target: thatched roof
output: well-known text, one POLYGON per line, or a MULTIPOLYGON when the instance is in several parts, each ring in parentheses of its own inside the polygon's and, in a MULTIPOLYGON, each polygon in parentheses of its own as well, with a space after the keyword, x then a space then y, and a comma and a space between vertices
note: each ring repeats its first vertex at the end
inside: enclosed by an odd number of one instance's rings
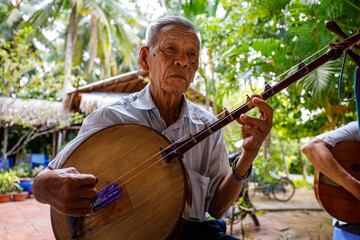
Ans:
MULTIPOLYGON (((73 91, 68 93, 65 102, 65 109, 68 111, 75 111, 83 113, 87 115, 101 106, 116 101, 121 97, 139 91, 144 88, 149 81, 148 76, 148 72, 138 71, 130 72, 83 86, 73 91)), ((186 93, 188 99, 206 109, 205 97, 201 93, 194 89, 190 88, 186 93)))
POLYGON ((126 93, 128 94, 139 91, 145 87, 147 83, 145 79, 148 74, 147 72, 137 71, 127 73, 123 74, 102 80, 83 86, 75 90, 68 93, 65 102, 65 106, 64 106, 67 111, 73 111, 80 112, 88 114, 102 105, 108 103, 110 98, 107 95, 93 94, 90 96, 85 94, 92 93, 126 93), (84 94, 86 96, 83 98, 84 94))
MULTIPOLYGON (((131 93, 139 91, 145 87, 148 82, 148 72, 134 71, 120 75, 80 87, 74 91, 68 93, 64 104, 61 102, 57 102, 35 99, 27 99, 0 97, 0 126, 3 127, 5 126, 15 128, 33 128, 41 131, 54 128, 63 128, 73 125, 68 112, 80 112, 86 115, 103 105, 116 101, 121 97, 125 96, 131 93)), ((186 93, 188 99, 206 109, 205 97, 200 93, 194 89, 190 88, 186 93)))
POLYGON ((71 119, 68 114, 64 113, 62 102, 57 102, 35 99, 25 99, 4 97, 0 97, 0 127, 8 126, 7 127, 31 128, 39 130, 51 129, 57 126, 63 127, 71 125, 71 119))
POLYGON ((80 112, 85 113, 85 115, 87 115, 103 105, 111 103, 116 101, 120 98, 128 95, 130 93, 112 93, 94 92, 90 92, 88 93, 82 93, 81 96, 80 104, 79 108, 80 112))

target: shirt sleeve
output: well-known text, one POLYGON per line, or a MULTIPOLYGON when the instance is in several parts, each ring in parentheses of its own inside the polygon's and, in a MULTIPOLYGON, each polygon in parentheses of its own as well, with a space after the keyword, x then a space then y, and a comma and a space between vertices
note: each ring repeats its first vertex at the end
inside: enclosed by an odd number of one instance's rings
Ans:
POLYGON ((346 141, 355 141, 360 142, 360 138, 359 131, 358 123, 356 121, 352 122, 351 122, 344 126, 339 128, 317 136, 315 137, 327 143, 333 147, 338 143, 346 141))
POLYGON ((205 210, 208 211, 211 201, 221 181, 224 176, 228 175, 231 170, 228 158, 228 153, 226 147, 224 136, 222 131, 219 131, 215 136, 214 143, 210 152, 210 162, 208 175, 210 176, 210 180, 209 185, 206 202, 205 210))
POLYGON ((95 133, 105 128, 116 124, 116 122, 107 109, 108 108, 100 108, 89 115, 85 118, 76 138, 71 141, 66 145, 64 149, 57 154, 53 161, 50 162, 48 166, 55 169, 61 168, 62 166, 73 151, 86 139, 95 133))

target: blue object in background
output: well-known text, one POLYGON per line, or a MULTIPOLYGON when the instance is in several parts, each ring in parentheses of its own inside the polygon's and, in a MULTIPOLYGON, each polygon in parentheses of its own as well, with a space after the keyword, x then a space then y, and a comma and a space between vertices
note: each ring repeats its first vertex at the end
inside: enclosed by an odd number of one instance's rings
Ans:
POLYGON ((23 189, 23 191, 27 191, 30 193, 28 194, 33 194, 32 188, 33 180, 29 180, 31 179, 27 180, 21 180, 19 184, 23 189))
MULTIPOLYGON (((9 169, 10 167, 14 166, 14 159, 12 158, 7 158, 6 163, 5 169, 9 169)), ((0 168, 4 167, 3 166, 3 159, 0 159, 0 168)))
POLYGON ((340 229, 336 227, 334 227, 333 236, 333 240, 360 240, 360 235, 356 235, 348 232, 344 230, 340 229))
POLYGON ((45 154, 39 153, 32 153, 31 156, 30 167, 32 168, 42 165, 45 167, 49 163, 48 158, 49 157, 45 154))

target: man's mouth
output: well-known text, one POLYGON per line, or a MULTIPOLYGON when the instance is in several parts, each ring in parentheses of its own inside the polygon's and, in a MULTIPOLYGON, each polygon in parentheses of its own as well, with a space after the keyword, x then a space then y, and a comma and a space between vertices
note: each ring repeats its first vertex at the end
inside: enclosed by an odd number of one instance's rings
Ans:
POLYGON ((184 79, 186 79, 185 76, 176 74, 172 75, 169 76, 173 78, 178 78, 186 80, 184 79))

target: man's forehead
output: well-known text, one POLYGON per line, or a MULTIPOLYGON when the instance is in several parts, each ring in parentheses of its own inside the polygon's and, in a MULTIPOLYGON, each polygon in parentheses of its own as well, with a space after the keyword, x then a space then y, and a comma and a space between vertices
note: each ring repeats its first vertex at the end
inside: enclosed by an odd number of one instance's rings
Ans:
POLYGON ((184 38, 188 38, 192 40, 189 41, 195 45, 195 46, 200 47, 200 42, 198 37, 196 33, 191 29, 186 28, 181 26, 171 25, 167 25, 169 26, 165 26, 161 29, 161 33, 159 37, 161 38, 161 42, 169 41, 174 40, 174 41, 179 40, 184 38))

